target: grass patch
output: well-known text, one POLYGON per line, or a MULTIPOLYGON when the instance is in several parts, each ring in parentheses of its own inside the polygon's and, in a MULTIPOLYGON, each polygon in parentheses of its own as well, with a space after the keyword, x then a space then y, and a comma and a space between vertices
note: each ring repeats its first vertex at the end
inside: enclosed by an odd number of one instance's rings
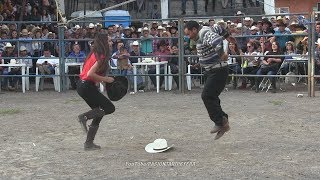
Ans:
POLYGON ((65 104, 73 103, 83 101, 81 99, 77 98, 72 98, 74 99, 69 99, 65 101, 65 104))
POLYGON ((278 106, 283 104, 283 102, 281 101, 273 100, 268 102, 270 103, 277 106, 278 104, 278 106))
POLYGON ((1 109, 0 111, 0 115, 10 115, 17 114, 21 112, 21 110, 17 109, 1 109))

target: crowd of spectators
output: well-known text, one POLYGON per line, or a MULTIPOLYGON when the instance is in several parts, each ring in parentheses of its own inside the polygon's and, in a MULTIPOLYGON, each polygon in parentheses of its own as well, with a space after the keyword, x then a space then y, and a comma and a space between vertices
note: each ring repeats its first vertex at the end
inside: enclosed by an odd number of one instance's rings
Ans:
MULTIPOLYGON (((140 26, 133 25, 125 27, 120 24, 115 24, 105 27, 100 23, 82 23, 70 24, 64 27, 64 56, 71 62, 84 62, 86 55, 90 52, 92 40, 98 32, 107 32, 113 40, 113 44, 112 57, 110 57, 110 64, 114 69, 113 73, 120 73, 126 75, 132 73, 132 64, 139 61, 138 56, 156 56, 158 61, 167 61, 171 69, 173 74, 178 73, 178 58, 179 50, 183 50, 185 55, 196 55, 196 42, 191 40, 186 36, 181 35, 183 38, 183 48, 179 48, 179 34, 177 21, 164 22, 160 21, 142 22, 140 26)), ((284 58, 290 58, 295 54, 308 54, 308 31, 305 18, 302 16, 292 16, 264 17, 260 19, 253 19, 242 14, 237 14, 240 15, 229 19, 210 19, 207 21, 198 21, 203 26, 214 26, 218 25, 226 27, 230 34, 235 37, 237 43, 232 43, 226 44, 225 49, 230 55, 258 55, 255 57, 229 57, 231 73, 258 74, 276 74, 282 63, 284 58), (264 69, 269 64, 277 64, 271 69, 264 69), (272 58, 262 57, 268 53, 276 56, 272 58), (277 57, 276 55, 288 55, 288 57, 277 57)), ((61 57, 59 49, 58 38, 58 28, 56 23, 52 22, 56 20, 56 9, 53 1, 47 0, 40 1, 29 0, 25 8, 28 11, 20 11, 24 8, 18 6, 14 0, 4 0, 0 5, 1 14, 5 20, 10 20, 11 23, 1 23, 1 34, 0 51, 2 59, 1 63, 10 63, 10 58, 5 57, 20 57, 25 51, 30 58, 28 63, 31 68, 31 72, 35 72, 35 67, 41 67, 41 73, 46 74, 50 74, 54 73, 54 67, 59 64, 59 59, 53 57, 61 57), (22 21, 40 21, 38 22, 16 24, 17 18, 21 12, 29 14, 22 21), (43 57, 51 57, 52 60, 42 61, 43 57), (37 14, 38 10, 43 13, 37 14)), ((197 62, 197 57, 185 57, 186 64, 191 64, 191 73, 200 74, 202 70, 197 62)), ((247 88, 247 83, 250 86, 256 86, 255 78, 243 78, 240 88, 247 88)), ((301 67, 292 67, 288 65, 283 69, 283 73, 288 73, 289 69, 297 69, 300 73, 304 73, 301 67)), ((9 72, 4 68, 0 68, 1 74, 8 74, 12 73, 19 74, 19 70, 13 72, 9 72)), ((71 83, 71 88, 76 89, 76 77, 70 77, 71 83)), ((69 69, 70 74, 79 74, 80 68, 69 69)), ((320 24, 316 24, 316 40, 320 32, 320 24)), ((12 84, 9 84, 10 89, 14 89, 14 78, 12 78, 12 84)), ((144 86, 142 79, 138 87, 143 90, 144 86)), ((316 58, 320 56, 320 48, 317 48, 316 58)), ((154 74, 155 70, 151 68, 147 73, 154 74)), ((155 76, 150 76, 151 80, 155 84, 155 76)), ((317 58, 317 65, 320 65, 320 60, 317 58)), ((178 78, 175 76, 176 84, 178 85, 178 78)), ((161 71, 163 74, 163 67, 161 71)))

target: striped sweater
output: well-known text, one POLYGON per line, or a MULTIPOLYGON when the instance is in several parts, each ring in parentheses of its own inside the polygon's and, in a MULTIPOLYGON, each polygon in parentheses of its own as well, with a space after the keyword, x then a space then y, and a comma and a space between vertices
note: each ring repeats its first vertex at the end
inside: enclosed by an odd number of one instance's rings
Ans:
POLYGON ((199 58, 199 62, 201 66, 206 68, 209 67, 213 66, 219 63, 220 63, 221 59, 220 58, 223 54, 224 53, 223 44, 224 37, 223 37, 227 32, 219 26, 212 27, 204 26, 199 32, 198 34, 199 38, 198 38, 196 46, 197 50, 197 54, 199 58))

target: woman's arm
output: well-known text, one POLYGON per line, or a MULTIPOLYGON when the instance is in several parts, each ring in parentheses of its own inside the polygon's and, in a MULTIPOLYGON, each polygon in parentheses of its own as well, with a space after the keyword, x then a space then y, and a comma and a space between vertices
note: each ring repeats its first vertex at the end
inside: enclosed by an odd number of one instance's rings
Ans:
POLYGON ((101 76, 96 73, 98 69, 98 65, 99 66, 97 62, 95 62, 95 63, 90 69, 87 74, 87 76, 91 78, 95 81, 100 82, 112 83, 115 80, 111 77, 107 77, 101 76))

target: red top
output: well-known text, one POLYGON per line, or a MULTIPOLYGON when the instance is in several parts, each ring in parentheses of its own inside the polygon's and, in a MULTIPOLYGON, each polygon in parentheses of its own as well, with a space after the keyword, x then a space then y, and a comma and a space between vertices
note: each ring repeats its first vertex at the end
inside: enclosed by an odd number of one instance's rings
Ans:
POLYGON ((83 68, 82 72, 80 74, 80 78, 81 80, 85 80, 95 82, 94 80, 89 77, 88 78, 88 74, 87 76, 88 72, 95 63, 96 61, 97 63, 97 60, 94 53, 91 54, 91 55, 86 61, 83 68))

